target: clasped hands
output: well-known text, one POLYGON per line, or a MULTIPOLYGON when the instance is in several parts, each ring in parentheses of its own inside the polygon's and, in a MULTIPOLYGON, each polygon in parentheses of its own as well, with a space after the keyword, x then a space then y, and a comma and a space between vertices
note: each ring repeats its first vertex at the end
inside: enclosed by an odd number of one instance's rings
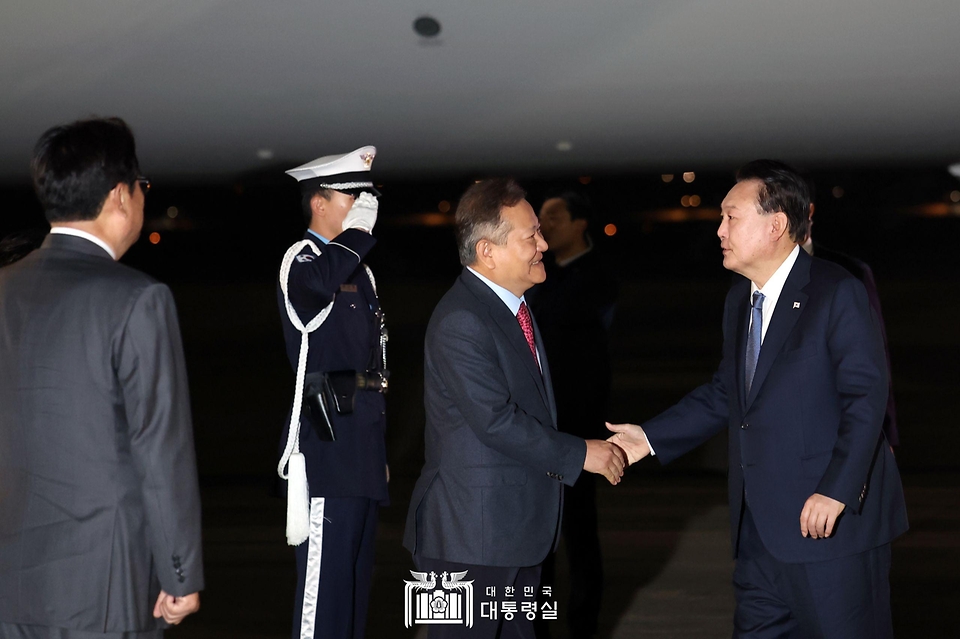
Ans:
POLYGON ((155 618, 163 618, 169 625, 177 625, 187 616, 198 611, 200 606, 199 593, 195 592, 184 596, 177 597, 169 594, 161 590, 152 613, 155 618))
MULTIPOLYGON (((845 507, 843 503, 819 493, 815 493, 808 498, 805 503, 800 515, 800 531, 803 537, 810 537, 814 539, 826 538, 832 535, 836 522, 845 507)), ((640 426, 632 424, 613 424, 607 423, 607 428, 616 433, 606 440, 619 446, 626 455, 628 464, 631 465, 650 454, 650 446, 640 426)))

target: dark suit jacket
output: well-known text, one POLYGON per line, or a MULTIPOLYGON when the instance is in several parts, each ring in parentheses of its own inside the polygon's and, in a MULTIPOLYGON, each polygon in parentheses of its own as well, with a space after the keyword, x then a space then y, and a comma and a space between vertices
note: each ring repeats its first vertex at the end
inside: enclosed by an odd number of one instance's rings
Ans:
POLYGON ((179 597, 203 589, 199 497, 186 374, 174 301, 168 288, 143 274, 113 261, 101 248, 83 238, 49 234, 41 248, 0 272, 0 621, 58 627, 93 632, 145 631, 159 626, 151 614, 160 588, 179 597))
POLYGON ((534 322, 534 330, 543 369, 542 377, 518 323, 501 299, 483 282, 466 269, 436 307, 428 326, 425 347, 425 464, 411 499, 403 545, 419 556, 475 565, 519 567, 539 565, 557 542, 562 504, 562 484, 573 485, 582 469, 587 447, 582 439, 556 431, 556 415, 548 363, 534 322))
MULTIPOLYGON (((336 296, 336 301, 326 321, 309 336, 309 348, 306 373, 345 370, 363 371, 382 367, 377 361, 379 351, 380 325, 376 314, 379 304, 369 279, 360 261, 377 242, 369 233, 351 229, 342 233, 327 245, 308 232, 303 237, 313 241, 322 252, 317 257, 309 247, 304 248, 293 262, 290 271, 289 293, 292 305, 305 325, 336 296)), ((384 395, 378 392, 357 391, 353 412, 345 415, 331 414, 338 440, 332 442, 321 440, 305 418, 302 422, 300 433, 300 449, 305 459, 310 495, 317 497, 363 497, 387 502, 385 435, 386 422, 384 395)), ((296 371, 302 335, 290 321, 285 308, 282 292, 278 286, 278 300, 287 352, 292 368, 296 371)), ((289 414, 281 438, 280 449, 286 445, 289 414)))
POLYGON ((744 496, 765 547, 779 560, 792 563, 824 560, 858 553, 889 542, 908 528, 899 472, 881 431, 887 392, 887 371, 879 329, 862 284, 840 267, 801 252, 784 286, 762 346, 750 395, 744 397, 745 355, 750 309, 750 281, 739 277, 726 298, 723 323, 724 341, 722 362, 712 381, 689 394, 681 402, 643 426, 660 462, 667 463, 726 427, 730 429, 729 497, 733 548, 736 552, 744 496), (846 504, 833 536, 819 540, 801 537, 799 519, 806 498, 817 492, 846 504))
POLYGON ((884 432, 890 444, 897 447, 900 443, 897 425, 896 410, 892 381, 890 377, 891 361, 887 335, 881 307, 880 299, 872 269, 863 261, 843 253, 827 248, 815 242, 813 246, 814 250, 814 256, 840 265, 862 282, 866 290, 871 307, 876 314, 878 320, 884 347, 888 370, 888 394, 883 426, 884 432))

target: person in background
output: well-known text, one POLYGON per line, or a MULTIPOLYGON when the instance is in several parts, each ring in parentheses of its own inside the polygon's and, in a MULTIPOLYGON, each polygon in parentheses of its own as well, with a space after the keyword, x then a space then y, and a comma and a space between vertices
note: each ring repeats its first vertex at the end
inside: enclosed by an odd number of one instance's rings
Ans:
POLYGON ((809 212, 809 232, 801 247, 809 254, 840 265, 857 278, 865 287, 871 307, 876 314, 882 336, 888 371, 888 392, 883 424, 883 431, 890 447, 898 447, 900 443, 892 378, 891 358, 886 329, 881 307, 880 298, 873 272, 868 264, 859 259, 838 251, 828 248, 813 240, 812 233, 814 219, 816 189, 813 181, 807 176, 807 183, 811 190, 811 202, 809 212))
MULTIPOLYGON (((618 291, 616 276, 594 244, 588 230, 593 214, 591 203, 585 196, 574 191, 566 191, 544 201, 539 214, 541 231, 550 248, 543 259, 547 280, 534 286, 527 294, 531 309, 537 318, 551 370, 556 401, 558 430, 587 439, 606 437, 605 420, 611 381, 609 337, 618 291)), ((570 572, 571 592, 566 614, 571 639, 586 639, 597 633, 603 587, 602 555, 598 531, 596 497, 596 475, 582 472, 575 484, 564 488, 563 534, 570 572)), ((554 583, 554 554, 544 562, 543 583, 554 583)), ((549 637, 549 623, 540 621, 536 630, 540 638, 549 637)))

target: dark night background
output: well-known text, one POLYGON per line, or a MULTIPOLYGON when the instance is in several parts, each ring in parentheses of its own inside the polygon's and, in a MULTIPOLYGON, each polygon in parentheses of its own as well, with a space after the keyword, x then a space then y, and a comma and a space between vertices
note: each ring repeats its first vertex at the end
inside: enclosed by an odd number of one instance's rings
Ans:
MULTIPOLYGON (((175 637, 287 637, 294 579, 292 557, 283 540, 283 502, 272 497, 279 437, 294 380, 284 354, 275 291, 279 257, 303 232, 297 189, 279 168, 225 183, 155 184, 147 199, 144 235, 122 260, 170 285, 177 301, 190 378, 195 432, 204 501, 205 546, 208 580, 201 613, 170 634, 175 637)), ((901 441, 897 454, 907 494, 912 531, 894 545, 893 599, 898 637, 948 636, 949 602, 956 603, 960 588, 951 568, 960 557, 956 536, 960 514, 960 431, 957 427, 960 381, 960 182, 940 166, 824 168, 810 172, 819 187, 813 237, 822 244, 860 257, 874 268, 888 330, 901 441)), ((614 388, 609 414, 611 421, 642 421, 665 408, 710 377, 719 359, 722 304, 731 276, 722 268, 716 232, 720 202, 733 181, 730 170, 696 174, 693 183, 685 183, 679 170, 668 184, 660 174, 518 175, 536 210, 550 190, 571 185, 588 194, 598 209, 593 238, 616 264, 623 282, 612 337, 614 388), (684 195, 700 196, 699 207, 681 206, 684 195), (602 231, 607 223, 617 226, 612 238, 602 231)), ((458 195, 477 175, 460 175, 432 181, 405 176, 383 181, 376 247, 367 260, 377 279, 390 330, 391 391, 388 397, 388 452, 392 474, 392 505, 382 511, 374 605, 368 637, 415 636, 402 628, 402 579, 411 565, 399 542, 409 494, 422 462, 422 350, 425 325, 435 304, 459 272, 451 222, 458 195)), ((631 471, 623 487, 601 489, 601 519, 608 564, 633 561, 644 547, 649 557, 628 570, 609 565, 603 631, 610 634, 635 591, 655 576, 674 551, 685 524, 708 507, 724 505, 724 442, 713 442, 665 469, 649 459, 631 471)), ((0 235, 44 225, 40 208, 27 184, 0 189, 0 235)))

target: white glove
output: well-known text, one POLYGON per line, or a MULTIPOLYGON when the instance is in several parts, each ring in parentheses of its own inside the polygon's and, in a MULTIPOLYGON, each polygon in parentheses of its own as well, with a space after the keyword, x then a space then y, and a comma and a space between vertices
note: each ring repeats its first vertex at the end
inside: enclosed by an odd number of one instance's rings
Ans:
POLYGON ((345 230, 352 228, 361 230, 370 233, 373 229, 377 220, 378 202, 377 198, 368 192, 362 192, 356 199, 352 207, 344 218, 342 228, 345 230))

